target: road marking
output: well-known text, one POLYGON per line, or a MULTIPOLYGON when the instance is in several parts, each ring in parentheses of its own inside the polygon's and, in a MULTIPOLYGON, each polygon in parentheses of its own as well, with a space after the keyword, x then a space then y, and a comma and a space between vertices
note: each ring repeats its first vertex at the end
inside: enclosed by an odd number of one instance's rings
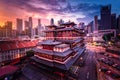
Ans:
POLYGON ((87 80, 89 77, 89 72, 87 72, 87 80))

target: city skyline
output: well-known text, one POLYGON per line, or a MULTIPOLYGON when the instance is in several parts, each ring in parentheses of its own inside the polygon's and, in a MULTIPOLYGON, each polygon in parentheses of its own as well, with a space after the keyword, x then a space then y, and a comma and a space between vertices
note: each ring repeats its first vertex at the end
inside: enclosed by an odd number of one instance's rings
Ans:
POLYGON ((8 20, 8 21, 12 21, 14 26, 13 27, 17 26, 16 25, 16 21, 15 23, 16 18, 20 18, 24 20, 28 20, 28 17, 33 17, 34 25, 35 28, 37 25, 37 21, 40 17, 41 21, 41 23, 44 25, 50 24, 50 19, 53 18, 55 19, 55 23, 57 23, 58 20, 62 19, 66 21, 70 21, 69 20, 77 22, 75 23, 81 22, 89 23, 92 19, 93 20, 94 15, 99 15, 100 17, 100 7, 103 5, 111 4, 112 6, 112 13, 117 13, 118 16, 120 14, 119 9, 119 3, 120 1, 116 0, 117 1, 112 0, 100 1, 102 0, 74 0, 41 0, 24 0, 26 1, 20 0, 22 1, 14 0, 1 0, 0 3, 0 4, 2 7, 0 9, 0 25, 4 24, 2 23, 4 22, 8 20), (99 3, 97 2, 99 1, 99 3))

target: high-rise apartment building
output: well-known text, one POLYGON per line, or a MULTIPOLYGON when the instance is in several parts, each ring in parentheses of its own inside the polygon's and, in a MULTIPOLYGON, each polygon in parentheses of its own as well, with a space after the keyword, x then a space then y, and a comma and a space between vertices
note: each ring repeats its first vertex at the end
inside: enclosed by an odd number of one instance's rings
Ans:
POLYGON ((55 19, 51 18, 50 23, 52 25, 54 25, 54 20, 55 19))
POLYGON ((32 17, 29 17, 29 37, 32 37, 33 35, 33 26, 32 17))
POLYGON ((117 19, 117 27, 120 31, 120 14, 117 19))
POLYGON ((29 22, 28 21, 24 21, 24 27, 25 35, 29 35, 29 22))
POLYGON ((117 29, 117 23, 116 14, 114 13, 115 14, 111 14, 111 29, 117 29))
POLYGON ((101 28, 100 29, 102 30, 111 29, 111 5, 105 5, 107 6, 102 6, 101 9, 100 14, 101 12, 101 28))
POLYGON ((17 18, 16 20, 17 32, 18 35, 21 35, 23 30, 23 23, 22 19, 17 18))
POLYGON ((94 31, 97 31, 98 29, 98 16, 96 16, 98 15, 94 16, 94 31))
POLYGON ((6 35, 6 37, 12 37, 12 22, 10 21, 8 21, 6 22, 5 23, 6 35))

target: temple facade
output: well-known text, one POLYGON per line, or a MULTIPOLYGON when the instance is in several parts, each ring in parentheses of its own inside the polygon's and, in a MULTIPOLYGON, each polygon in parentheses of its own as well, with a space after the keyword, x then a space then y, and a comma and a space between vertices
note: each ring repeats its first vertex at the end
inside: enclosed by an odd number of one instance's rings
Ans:
POLYGON ((33 60, 41 64, 55 68, 63 70, 69 70, 70 66, 72 66, 74 63, 80 56, 84 51, 85 49, 84 42, 84 38, 82 38, 86 35, 85 34, 83 29, 79 29, 74 26, 77 25, 73 22, 66 22, 68 23, 61 24, 61 26, 52 25, 46 26, 47 28, 48 29, 44 31, 46 34, 46 39, 41 42, 38 42, 37 46, 38 47, 34 48, 35 54, 33 58, 32 56, 32 60, 33 60))

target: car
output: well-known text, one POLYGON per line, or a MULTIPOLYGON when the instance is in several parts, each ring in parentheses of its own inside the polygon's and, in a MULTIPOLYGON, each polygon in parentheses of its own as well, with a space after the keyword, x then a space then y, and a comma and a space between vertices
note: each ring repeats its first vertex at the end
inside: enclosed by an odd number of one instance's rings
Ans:
POLYGON ((105 64, 109 64, 109 61, 104 61, 105 64))
POLYGON ((54 74, 56 74, 62 77, 66 76, 65 75, 64 73, 58 72, 54 72, 54 74))
POLYGON ((105 54, 103 55, 108 56, 110 54, 105 54))
POLYGON ((115 78, 120 78, 120 75, 114 73, 110 75, 112 76, 110 77, 115 78))
POLYGON ((119 65, 117 64, 113 64, 112 67, 115 68, 119 65))
POLYGON ((109 70, 105 73, 108 75, 111 75, 112 73, 113 72, 109 70))
POLYGON ((79 66, 82 67, 84 66, 84 63, 79 63, 79 66))
POLYGON ((102 60, 103 63, 108 64, 109 62, 110 61, 104 60, 102 60))
POLYGON ((105 55, 108 57, 111 55, 107 54, 105 55))
POLYGON ((107 72, 109 70, 105 68, 101 68, 99 69, 103 72, 107 72))
POLYGON ((115 68, 118 70, 120 70, 120 65, 115 68))
POLYGON ((109 61, 112 61, 111 58, 106 59, 109 61))
POLYGON ((101 59, 97 59, 97 61, 101 61, 101 59))
POLYGON ((101 60, 102 60, 106 58, 101 58, 101 60))
POLYGON ((107 57, 112 58, 114 57, 110 55, 107 57))
POLYGON ((114 63, 115 62, 109 61, 108 64, 110 66, 112 66, 114 63))
POLYGON ((98 53, 104 55, 106 53, 102 52, 100 52, 98 53))

